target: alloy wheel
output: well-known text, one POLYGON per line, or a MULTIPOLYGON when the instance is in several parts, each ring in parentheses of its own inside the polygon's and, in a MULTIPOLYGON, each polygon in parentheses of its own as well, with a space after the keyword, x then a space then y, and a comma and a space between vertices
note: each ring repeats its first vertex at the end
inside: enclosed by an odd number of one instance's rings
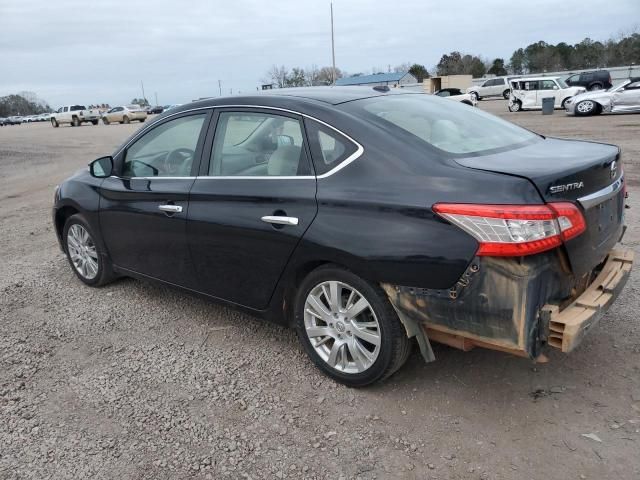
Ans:
POLYGON ((88 232, 82 225, 75 223, 69 229, 67 235, 67 247, 71 261, 78 274, 87 280, 92 280, 97 276, 99 268, 98 260, 98 256, 95 244, 88 232))
POLYGON ((579 103, 576 107, 579 113, 587 114, 592 112, 593 111, 595 106, 594 102, 593 102, 589 100, 585 100, 585 101, 579 103))
POLYGON ((345 283, 337 281, 325 281, 312 288, 306 298, 304 312, 304 323, 306 334, 313 348, 320 358, 332 368, 343 373, 356 374, 364 372, 371 367, 378 357, 381 346, 381 331, 379 322, 369 301, 356 289, 345 283))

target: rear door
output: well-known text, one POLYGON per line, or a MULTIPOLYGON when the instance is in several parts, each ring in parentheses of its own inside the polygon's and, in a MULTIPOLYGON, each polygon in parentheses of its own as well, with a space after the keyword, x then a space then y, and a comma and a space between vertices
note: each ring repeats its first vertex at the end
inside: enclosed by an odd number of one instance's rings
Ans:
POLYGON ((186 221, 188 213, 188 196, 198 168, 207 127, 211 112, 201 110, 166 119, 144 133, 116 157, 116 168, 120 174, 105 179, 100 188, 100 225, 107 248, 114 264, 125 269, 188 288, 194 288, 196 283, 186 237, 186 221))
POLYGON ((236 108, 218 110, 206 143, 200 175, 195 181, 191 190, 188 229, 188 240, 199 284, 197 290, 222 299, 255 309, 263 309, 267 307, 284 268, 302 236, 315 217, 317 211, 316 196, 316 179, 312 169, 302 117, 273 109, 236 108))

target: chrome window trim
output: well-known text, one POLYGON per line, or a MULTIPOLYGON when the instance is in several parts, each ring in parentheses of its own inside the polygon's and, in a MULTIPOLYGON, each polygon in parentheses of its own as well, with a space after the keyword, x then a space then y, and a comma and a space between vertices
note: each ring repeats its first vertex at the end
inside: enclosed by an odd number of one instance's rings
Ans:
POLYGON ((622 188, 624 183, 624 176, 621 176, 620 178, 608 186, 598 191, 577 199, 578 202, 586 209, 591 208, 617 195, 622 188))
MULTIPOLYGON (((202 107, 186 110, 168 115, 162 120, 186 113, 212 109, 239 108, 253 108, 279 111, 301 116, 317 122, 333 130, 354 144, 357 148, 355 152, 326 173, 315 176, 209 176, 187 177, 118 177, 116 178, 138 179, 169 178, 174 179, 179 178, 190 179, 194 178, 203 179, 322 179, 327 178, 339 171, 360 157, 364 152, 364 148, 361 144, 345 133, 329 124, 317 118, 307 114, 288 109, 277 107, 257 105, 237 105, 221 105, 202 107)), ((137 140, 149 129, 145 129, 118 150, 112 157, 115 157, 137 140)))

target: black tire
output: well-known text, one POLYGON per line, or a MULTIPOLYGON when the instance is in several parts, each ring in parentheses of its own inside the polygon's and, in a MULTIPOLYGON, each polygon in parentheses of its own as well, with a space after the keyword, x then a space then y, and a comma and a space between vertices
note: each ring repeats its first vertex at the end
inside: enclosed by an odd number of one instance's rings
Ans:
POLYGON ((589 86, 589 91, 596 91, 601 90, 603 89, 603 85, 599 83, 594 83, 589 86))
POLYGON ((372 383, 385 380, 402 367, 411 352, 412 343, 406 334, 405 330, 385 293, 379 285, 366 281, 346 269, 333 265, 325 265, 311 272, 299 286, 294 304, 294 319, 297 335, 305 351, 318 368, 325 374, 338 382, 351 387, 363 387, 372 383), (363 371, 358 373, 348 373, 342 372, 330 366, 315 350, 306 332, 304 315, 306 299, 310 292, 320 284, 329 281, 338 281, 355 289, 364 297, 371 307, 379 324, 380 340, 380 349, 377 357, 373 363, 363 371))
POLYGON ((92 125, 96 126, 94 125, 98 125, 98 120, 93 120, 91 121, 92 125))
POLYGON ((503 91, 502 95, 505 100, 508 100, 510 96, 510 89, 507 89, 503 91))
POLYGON ((105 125, 109 125, 110 122, 109 121, 106 117, 101 120, 103 120, 103 124, 105 125))
POLYGON ((509 111, 512 112, 518 112, 522 111, 522 103, 518 100, 517 99, 513 104, 508 106, 509 111))
POLYGON ((574 110, 576 116, 589 116, 598 113, 598 104, 592 100, 584 100, 579 102, 575 105, 574 110))
POLYGON ((125 115, 123 118, 123 123, 125 124, 129 124, 130 122, 130 121, 129 117, 125 115))
POLYGON ((568 100, 572 97, 568 97, 564 99, 561 103, 561 108, 564 110, 566 110, 566 104, 567 100, 568 100))
POLYGON ((72 121, 71 125, 75 127, 77 127, 81 125, 81 123, 78 117, 76 116, 75 115, 72 119, 72 121))
POLYGON ((58 128, 59 126, 59 124, 55 118, 51 118, 51 123, 54 128, 58 128))
POLYGON ((146 119, 147 118, 142 118, 141 120, 140 118, 140 123, 144 123, 146 119))
POLYGON ((85 284, 94 287, 102 286, 114 280, 115 276, 111 267, 111 264, 106 253, 101 248, 99 244, 94 241, 96 237, 90 225, 81 214, 75 214, 68 218, 63 229, 63 243, 65 252, 70 265, 76 276, 85 284), (69 231, 75 225, 79 225, 87 232, 89 236, 97 254, 97 272, 94 277, 88 278, 81 273, 74 263, 70 254, 69 241, 69 231))

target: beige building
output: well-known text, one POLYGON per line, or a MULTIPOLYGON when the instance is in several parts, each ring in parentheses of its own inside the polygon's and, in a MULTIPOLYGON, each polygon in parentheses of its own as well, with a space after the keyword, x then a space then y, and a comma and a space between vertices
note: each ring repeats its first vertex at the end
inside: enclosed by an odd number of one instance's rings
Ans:
POLYGON ((423 88, 425 92, 432 93, 445 88, 458 88, 464 92, 467 88, 473 86, 472 79, 472 75, 451 75, 447 76, 436 76, 423 80, 423 88))

